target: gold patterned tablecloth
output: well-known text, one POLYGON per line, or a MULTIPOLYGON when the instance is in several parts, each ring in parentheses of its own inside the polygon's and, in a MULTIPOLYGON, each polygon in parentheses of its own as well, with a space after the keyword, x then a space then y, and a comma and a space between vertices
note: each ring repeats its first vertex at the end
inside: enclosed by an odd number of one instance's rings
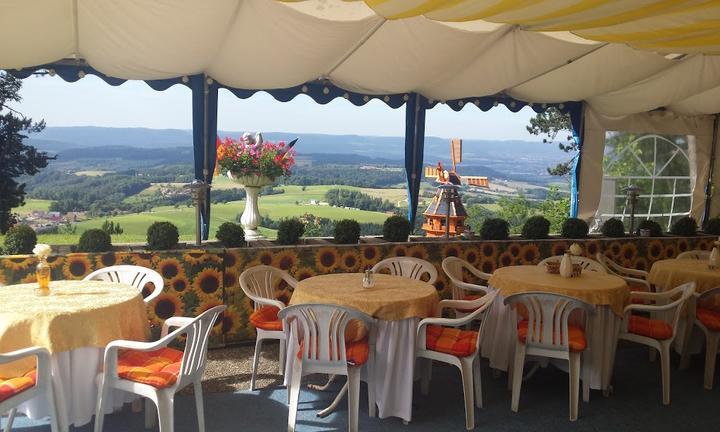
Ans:
POLYGON ((496 269, 488 283, 492 287, 498 289, 502 295, 506 297, 513 294, 532 291, 542 291, 574 297, 594 305, 607 305, 618 315, 622 315, 624 307, 629 295, 629 289, 626 283, 622 278, 609 274, 587 271, 583 271, 580 277, 564 278, 557 274, 548 274, 544 266, 527 265, 523 266, 510 266, 496 269))
POLYGON ((290 303, 291 305, 319 303, 332 304, 353 308, 361 311, 378 319, 385 320, 401 320, 414 317, 421 318, 432 316, 439 302, 439 298, 436 288, 431 284, 402 277, 380 274, 373 274, 374 286, 370 288, 362 288, 363 273, 349 273, 347 274, 331 274, 316 276, 300 281, 294 291, 290 303))
POLYGON ((707 260, 684 259, 667 259, 654 262, 648 275, 648 281, 656 286, 659 291, 665 291, 676 287, 684 283, 692 281, 696 283, 696 292, 703 292, 712 288, 720 286, 720 270, 713 270, 709 269, 707 260))
MULTIPOLYGON (((41 346, 47 348, 51 354, 63 352, 82 347, 103 347, 113 340, 122 339, 145 341, 148 333, 148 322, 142 295, 134 288, 128 285, 96 281, 55 281, 50 284, 52 295, 44 297, 35 296, 36 283, 0 287, 0 352, 6 352, 31 346, 41 346)), ((0 365, 0 376, 12 376, 27 370, 34 365, 34 358, 27 361, 0 365)))

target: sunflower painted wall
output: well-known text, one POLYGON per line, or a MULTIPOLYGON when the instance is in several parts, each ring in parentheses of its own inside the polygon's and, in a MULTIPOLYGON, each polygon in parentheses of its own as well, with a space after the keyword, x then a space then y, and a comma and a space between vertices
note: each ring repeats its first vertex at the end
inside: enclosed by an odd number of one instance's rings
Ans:
MULTIPOLYGON (((160 273, 165 281, 163 292, 148 308, 149 319, 156 325, 173 315, 194 316, 216 305, 227 304, 228 308, 215 328, 212 345, 217 346, 253 339, 256 334, 247 321, 253 306, 239 287, 238 278, 243 269, 260 264, 272 265, 287 271, 300 280, 316 275, 337 272, 358 272, 386 257, 399 256, 412 256, 430 261, 437 267, 439 276, 436 286, 440 294, 446 297, 450 295, 450 289, 441 267, 442 260, 449 256, 457 256, 489 273, 500 267, 512 265, 536 264, 543 258, 564 253, 572 241, 557 239, 531 241, 518 239, 509 241, 445 242, 439 241, 345 245, 164 251, 151 253, 135 252, 113 252, 97 254, 78 253, 51 257, 48 261, 51 266, 53 279, 81 279, 95 269, 118 264, 131 264, 152 268, 160 273)), ((676 257, 679 252, 696 249, 709 250, 715 237, 688 238, 672 237, 644 239, 591 239, 576 241, 583 246, 585 256, 592 257, 599 251, 623 266, 646 270, 657 260, 676 257)), ((0 256, 0 284, 34 282, 34 269, 37 262, 33 256, 0 256)), ((276 287, 278 299, 288 301, 293 293, 283 281, 276 287)))

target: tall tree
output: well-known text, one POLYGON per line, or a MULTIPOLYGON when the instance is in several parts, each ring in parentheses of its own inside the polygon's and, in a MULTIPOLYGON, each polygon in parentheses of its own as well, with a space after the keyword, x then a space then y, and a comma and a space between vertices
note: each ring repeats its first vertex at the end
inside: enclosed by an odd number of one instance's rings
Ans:
POLYGON ((22 81, 9 74, 0 71, 0 234, 4 234, 18 220, 11 210, 24 204, 25 184, 17 181, 18 177, 25 175, 33 175, 48 165, 48 161, 53 158, 31 146, 23 143, 28 134, 41 131, 45 126, 44 120, 36 122, 9 106, 8 104, 22 101, 19 92, 22 85, 22 81))
POLYGON ((579 146, 571 134, 566 135, 564 140, 559 135, 565 134, 571 131, 571 123, 569 114, 564 114, 552 106, 543 112, 537 114, 530 119, 530 123, 526 128, 528 132, 534 135, 544 135, 543 143, 557 143, 559 149, 567 153, 572 153, 573 157, 566 161, 559 163, 554 167, 547 168, 548 173, 555 176, 567 177, 572 170, 573 160, 576 155, 579 146))

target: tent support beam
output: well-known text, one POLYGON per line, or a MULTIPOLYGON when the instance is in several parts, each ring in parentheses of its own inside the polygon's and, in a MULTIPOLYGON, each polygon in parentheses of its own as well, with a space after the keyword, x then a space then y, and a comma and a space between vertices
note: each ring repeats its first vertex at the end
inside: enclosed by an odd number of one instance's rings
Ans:
POLYGON ((425 122, 427 102, 426 98, 416 92, 409 95, 406 105, 405 155, 405 164, 408 193, 408 219, 410 223, 412 232, 414 231, 415 221, 419 199, 419 191, 422 174, 424 147, 425 122))
POLYGON ((584 102, 572 108, 569 112, 573 137, 578 146, 578 151, 575 158, 571 172, 571 190, 570 217, 575 218, 578 216, 580 190, 582 185, 579 182, 581 175, 582 150, 584 138, 584 118, 585 104, 584 102))
POLYGON ((718 128, 720 125, 720 114, 715 114, 714 116, 711 149, 709 172, 708 179, 705 190, 706 200, 702 224, 703 228, 710 218, 711 205, 714 186, 715 166, 718 142, 718 128))

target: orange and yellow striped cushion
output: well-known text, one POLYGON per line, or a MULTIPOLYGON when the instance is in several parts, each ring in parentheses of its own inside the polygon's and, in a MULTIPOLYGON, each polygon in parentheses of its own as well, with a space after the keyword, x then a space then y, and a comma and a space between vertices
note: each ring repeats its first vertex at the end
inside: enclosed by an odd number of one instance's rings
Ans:
MULTIPOLYGON (((368 338, 366 337, 358 341, 350 341, 346 339, 345 344, 345 349, 347 362, 352 365, 361 365, 367 362, 369 355, 369 349, 368 338)), ((302 340, 298 349, 297 356, 298 359, 302 358, 304 343, 302 340)))
POLYGON ((149 385, 158 388, 165 388, 174 384, 180 371, 181 364, 183 355, 183 351, 171 348, 162 348, 158 350, 147 352, 132 350, 123 351, 118 357, 118 374, 121 378, 132 381, 149 385))
POLYGON ((37 376, 36 369, 32 369, 20 377, 4 378, 0 378, 0 402, 10 398, 28 389, 33 387, 36 383, 37 376))
POLYGON ((670 339, 673 335, 673 327, 663 320, 653 319, 637 315, 630 315, 628 325, 628 331, 631 333, 659 340, 665 340, 670 339))
POLYGON ((697 318, 708 330, 715 331, 720 331, 720 311, 715 310, 707 308, 697 308, 697 318))
MULTIPOLYGON (((569 324, 568 327, 569 338, 568 345, 570 351, 575 352, 580 352, 586 349, 587 343, 585 336, 584 331, 581 327, 569 324)), ((523 320, 518 323, 517 333, 520 343, 525 343, 527 336, 529 324, 528 320, 523 320)))
POLYGON ((265 306, 254 311, 249 318, 250 323, 256 328, 271 331, 282 331, 282 322, 278 319, 279 308, 272 306, 265 306))
POLYGON ((460 357, 466 357, 474 354, 476 350, 477 340, 478 335, 476 331, 468 330, 462 330, 457 328, 434 325, 428 325, 426 328, 426 348, 429 350, 440 352, 460 357))

